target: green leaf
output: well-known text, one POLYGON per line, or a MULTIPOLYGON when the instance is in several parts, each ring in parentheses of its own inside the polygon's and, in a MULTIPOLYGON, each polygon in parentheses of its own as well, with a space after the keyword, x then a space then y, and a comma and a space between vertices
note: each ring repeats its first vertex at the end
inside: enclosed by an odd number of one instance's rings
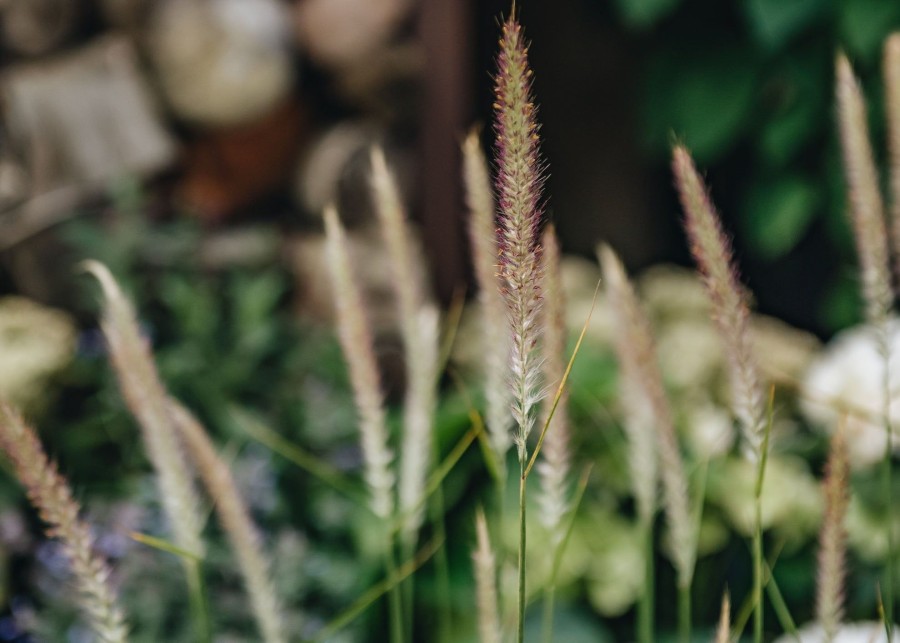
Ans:
POLYGON ((779 50, 792 38, 826 12, 831 4, 830 0, 745 0, 744 9, 753 37, 762 48, 771 51, 779 50))
POLYGON ((690 148, 697 162, 703 165, 711 163, 731 146, 749 123, 749 117, 754 109, 757 86, 757 65, 750 52, 739 50, 712 55, 707 52, 692 55, 672 50, 670 54, 656 58, 648 70, 643 119, 643 129, 652 148, 668 153, 673 133, 690 148))
POLYGON ((839 25, 841 40, 851 56, 871 62, 877 59, 883 41, 890 31, 900 26, 900 3, 882 0, 842 0, 839 17, 839 25))
POLYGON ((616 0, 616 6, 622 20, 627 26, 638 29, 644 29, 648 28, 674 10, 679 4, 681 0, 616 0))
POLYGON ((805 233, 816 211, 819 201, 819 194, 814 182, 798 177, 789 177, 772 183, 766 182, 752 191, 748 197, 744 221, 747 228, 748 239, 758 253, 765 259, 777 259, 793 249, 805 233))

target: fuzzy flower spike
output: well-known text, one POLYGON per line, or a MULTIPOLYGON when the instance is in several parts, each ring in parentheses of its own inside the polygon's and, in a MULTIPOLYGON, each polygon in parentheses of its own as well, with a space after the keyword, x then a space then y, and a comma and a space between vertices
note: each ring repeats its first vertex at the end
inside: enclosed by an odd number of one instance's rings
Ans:
POLYGON ((713 310, 713 316, 728 359, 732 410, 740 426, 747 448, 748 455, 755 459, 761 457, 765 426, 764 397, 752 348, 749 332, 749 311, 745 290, 739 282, 730 243, 723 230, 706 188, 686 148, 678 144, 673 151, 672 168, 685 216, 684 222, 692 253, 702 275, 713 310))
POLYGON ((0 448, 10 460, 15 474, 25 489, 30 501, 46 524, 48 536, 59 539, 70 564, 78 594, 78 603, 87 616, 98 641, 102 643, 126 643, 128 636, 124 616, 109 582, 110 570, 105 561, 94 552, 94 540, 89 526, 79 518, 80 509, 66 480, 60 474, 55 464, 49 460, 33 430, 26 426, 19 413, 4 403, 0 403, 0 448))
POLYGON ((536 109, 531 96, 532 72, 528 65, 527 50, 521 27, 514 14, 503 24, 495 86, 496 178, 500 217, 499 240, 500 262, 499 268, 507 304, 512 337, 511 360, 512 409, 517 428, 514 438, 520 462, 525 462, 527 453, 526 440, 535 422, 535 409, 542 396, 540 384, 540 363, 536 348, 539 331, 538 317, 541 304, 540 288, 541 278, 540 246, 538 237, 541 218, 541 193, 543 174, 539 151, 538 126, 535 117, 536 109))
POLYGON ((393 454, 389 446, 379 373, 374 351, 372 334, 365 315, 362 297, 354 277, 346 234, 335 209, 329 206, 324 213, 328 255, 335 300, 338 335, 348 369, 359 418, 360 435, 365 468, 364 475, 370 490, 372 510, 378 518, 387 519, 393 514, 394 507, 393 498, 394 478, 391 468, 393 454))

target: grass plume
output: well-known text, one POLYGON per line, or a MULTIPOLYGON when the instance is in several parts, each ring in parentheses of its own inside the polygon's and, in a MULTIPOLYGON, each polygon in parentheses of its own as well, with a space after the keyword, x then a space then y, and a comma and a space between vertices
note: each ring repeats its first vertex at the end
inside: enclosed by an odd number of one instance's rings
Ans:
POLYGON ((432 459, 433 417, 436 404, 439 352, 439 314, 436 306, 428 300, 423 279, 423 264, 421 253, 415 252, 396 182, 388 168, 383 151, 375 147, 371 153, 373 195, 385 243, 397 301, 406 366, 406 390, 404 404, 404 427, 398 485, 399 511, 406 517, 402 535, 408 543, 413 542, 425 515, 420 498, 432 459))
MULTIPOLYGON (((848 59, 840 53, 836 61, 836 93, 839 130, 850 215, 856 241, 866 319, 873 329, 884 364, 882 386, 883 405, 881 418, 887 435, 881 473, 884 497, 888 507, 892 506, 892 430, 890 412, 891 395, 889 321, 893 300, 887 232, 878 174, 871 147, 865 99, 848 59)), ((893 544, 894 540, 891 520, 886 523, 888 547, 886 559, 884 587, 885 620, 889 633, 893 626, 894 600, 893 544)))
POLYGON ((371 330, 366 319, 362 297, 354 276, 345 231, 334 208, 329 207, 324 214, 328 253, 336 310, 338 336, 347 366, 359 418, 360 436, 365 467, 364 476, 370 489, 372 509, 376 516, 386 520, 393 514, 393 498, 394 476, 391 470, 393 455, 389 446, 380 380, 371 330))
MULTIPOLYGON (((554 548, 560 545, 564 534, 563 519, 569 508, 570 500, 569 488, 571 464, 568 410, 567 412, 568 394, 564 391, 553 416, 549 418, 551 405, 545 398, 542 410, 541 426, 550 421, 542 451, 542 462, 537 466, 541 479, 541 518, 550 535, 554 548)), ((562 289, 559 244, 554 228, 551 224, 545 230, 543 236, 543 316, 543 364, 544 380, 549 386, 557 387, 564 376, 566 364, 566 338, 565 305, 562 289)))
MULTIPOLYGON (((330 206, 324 212, 328 262, 335 300, 338 337, 347 366, 359 418, 359 426, 364 465, 364 475, 370 491, 371 508, 374 514, 381 519, 384 530, 384 559, 388 576, 393 577, 397 570, 391 524, 394 511, 394 475, 391 469, 393 454, 389 446, 380 380, 371 330, 366 319, 362 296, 355 279, 345 231, 335 208, 330 206)), ((389 592, 392 643, 401 643, 403 639, 403 609, 399 589, 394 585, 389 592)))
POLYGON ((280 604, 271 580, 271 565, 262 550, 261 539, 242 498, 228 465, 217 453, 205 430, 193 414, 175 400, 169 400, 169 410, 191 457, 214 503, 224 530, 229 539, 237 560, 263 640, 267 643, 283 643, 287 641, 281 616, 280 604))
POLYGON ((716 633, 715 643, 729 643, 730 637, 730 598, 727 590, 723 595, 719 621, 716 633))
POLYGON ((102 326, 122 394, 130 410, 140 424, 148 455, 157 473, 161 501, 170 522, 176 545, 200 557, 204 554, 204 548, 201 537, 201 514, 193 478, 167 408, 167 395, 152 359, 148 342, 141 334, 135 312, 106 266, 94 261, 84 263, 85 270, 94 276, 100 284, 105 298, 102 326))
POLYGON ((885 90, 885 109, 887 125, 889 164, 890 213, 895 262, 895 273, 900 286, 900 31, 889 36, 884 45, 883 60, 883 71, 885 90))
POLYGON ((522 30, 513 11, 502 27, 495 82, 496 183, 500 214, 499 240, 500 256, 500 272, 507 304, 512 344, 510 359, 512 412, 516 425, 514 440, 520 465, 517 642, 524 642, 524 622, 526 591, 525 555, 526 543, 526 485, 527 439, 535 423, 535 411, 542 397, 540 361, 537 349, 539 330, 541 266, 538 232, 541 220, 541 191, 543 179, 538 146, 539 141, 535 107, 531 95, 532 73, 528 63, 527 48, 522 30))
POLYGON ((687 478, 672 414, 663 384, 650 326, 620 260, 608 246, 602 246, 599 253, 609 301, 614 317, 616 350, 620 364, 620 387, 622 398, 628 408, 626 427, 628 433, 631 471, 642 521, 648 531, 652 525, 657 481, 656 477, 657 465, 663 485, 664 508, 671 535, 671 553, 677 573, 677 583, 682 604, 680 613, 682 640, 689 639, 690 623, 690 593, 696 556, 695 524, 691 514, 687 478), (654 462, 647 462, 648 452, 654 462))
POLYGON ((93 551, 94 540, 89 526, 79 518, 80 509, 65 478, 59 473, 56 465, 49 460, 33 430, 26 425, 20 414, 5 403, 0 403, 0 446, 12 464, 16 476, 25 489, 30 502, 37 510, 41 519, 47 526, 47 535, 60 541, 71 568, 78 592, 78 602, 98 640, 102 643, 124 643, 129 639, 123 611, 109 582, 110 570, 106 562, 93 551))
POLYGON ((744 289, 738 280, 731 244, 724 232, 707 190, 686 148, 678 144, 673 150, 672 168, 685 217, 684 224, 689 239, 691 252, 700 270, 712 307, 714 319, 728 358, 732 410, 739 423, 749 453, 755 460, 761 457, 765 419, 763 393, 749 333, 749 309, 744 289))
POLYGON ((502 639, 500 624, 496 578, 497 571, 495 556, 491 546, 487 523, 483 510, 479 509, 476 514, 476 525, 477 547, 473 554, 476 585, 476 598, 478 613, 478 628, 481 643, 501 643, 502 639))
POLYGON ((463 142, 463 176, 469 215, 468 226, 475 276, 478 286, 478 298, 482 320, 482 344, 487 428, 492 448, 501 471, 505 469, 506 455, 512 443, 509 432, 510 422, 509 415, 510 393, 508 386, 508 360, 511 346, 506 304, 501 290, 502 286, 498 273, 499 254, 495 205, 488 164, 476 132, 472 130, 463 142))
POLYGON ((849 469, 846 440, 843 430, 839 429, 833 437, 823 483, 824 501, 824 514, 819 539, 816 611, 817 618, 823 629, 825 643, 834 641, 841 624, 844 612, 844 589, 846 576, 845 563, 847 534, 844 523, 849 501, 849 469))

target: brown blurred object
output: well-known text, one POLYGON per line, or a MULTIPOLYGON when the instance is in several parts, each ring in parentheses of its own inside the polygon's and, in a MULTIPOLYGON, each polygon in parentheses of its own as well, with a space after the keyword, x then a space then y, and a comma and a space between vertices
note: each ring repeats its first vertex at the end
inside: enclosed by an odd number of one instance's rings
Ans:
POLYGON ((153 61, 161 88, 173 112, 190 123, 219 127, 243 124, 264 116, 286 99, 294 83, 296 72, 293 67, 290 48, 289 14, 280 0, 163 0, 154 5, 146 40, 149 57, 153 61))
POLYGON ((153 4, 153 0, 100 0, 99 3, 102 14, 106 22, 113 27, 131 34, 137 33, 146 22, 153 4))
POLYGON ((221 221, 288 181, 305 129, 305 118, 299 101, 292 99, 283 103, 253 123, 205 133, 187 148, 185 173, 178 189, 178 198, 189 208, 194 210, 199 217, 209 222, 221 221))
POLYGON ((7 172, 24 201, 19 207, 0 214, 0 249, 8 248, 64 219, 85 197, 101 192, 112 180, 128 175, 145 176, 167 168, 176 156, 176 144, 162 123, 152 97, 138 67, 136 54, 128 40, 119 36, 107 36, 63 57, 11 66, 0 75, 4 124, 9 135, 8 144, 2 152, 4 164, 18 164, 20 172, 7 172), (27 186, 22 189, 22 176, 27 186))
POLYGON ((367 66, 373 55, 387 48, 404 20, 408 17, 414 4, 414 0, 300 0, 295 4, 294 17, 295 30, 299 42, 311 59, 319 65, 334 72, 345 73, 356 67, 367 66))
POLYGON ((36 56, 50 52, 64 44, 78 25, 83 11, 83 4, 77 0, 1 0, 0 5, 0 31, 4 48, 15 53, 30 56, 36 56))
MULTIPOLYGON (((363 294, 368 318, 376 334, 385 335, 393 333, 397 327, 397 316, 391 272, 378 226, 374 224, 348 231, 349 250, 355 271, 354 275, 363 294)), ((334 321, 334 297, 329 276, 324 234, 319 234, 293 236, 286 244, 287 263, 295 278, 296 290, 295 310, 298 316, 328 324, 334 321)))

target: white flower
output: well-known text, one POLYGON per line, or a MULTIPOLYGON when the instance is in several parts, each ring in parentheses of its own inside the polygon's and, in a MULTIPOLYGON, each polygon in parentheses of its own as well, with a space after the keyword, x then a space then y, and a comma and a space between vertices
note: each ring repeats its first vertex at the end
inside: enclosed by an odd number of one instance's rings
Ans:
MULTIPOLYGON (((802 410, 813 425, 823 428, 829 434, 835 430, 842 418, 846 418, 844 430, 846 434, 851 466, 855 469, 864 468, 881 461, 885 451, 886 434, 881 417, 884 403, 884 360, 879 352, 874 329, 868 326, 856 326, 837 335, 807 370, 802 386, 802 410)), ((900 383, 900 325, 896 319, 889 323, 889 337, 891 390, 895 390, 900 383)), ((900 442, 896 437, 897 427, 900 422, 900 398, 894 398, 890 405, 890 415, 894 431, 894 451, 900 450, 900 442)))
MULTIPOLYGON (((887 639, 884 625, 880 622, 867 622, 842 625, 833 639, 833 643, 885 643, 887 639)), ((798 631, 800 643, 822 643, 826 640, 822 627, 817 623, 809 623, 798 631)), ((777 639, 774 643, 796 643, 796 638, 788 633, 777 639)), ((896 641, 900 640, 900 636, 896 634, 898 626, 895 625, 892 640, 896 641)))
POLYGON ((73 320, 65 313, 44 307, 23 297, 10 296, 0 299, 0 352, 4 356, 0 363, 0 396, 16 405, 29 408, 38 403, 45 394, 45 386, 48 379, 67 365, 74 354, 77 332, 73 320))
POLYGON ((698 400, 687 407, 684 425, 688 443, 692 452, 701 460, 706 460, 727 454, 733 446, 736 437, 736 433, 730 411, 709 401, 698 400))

